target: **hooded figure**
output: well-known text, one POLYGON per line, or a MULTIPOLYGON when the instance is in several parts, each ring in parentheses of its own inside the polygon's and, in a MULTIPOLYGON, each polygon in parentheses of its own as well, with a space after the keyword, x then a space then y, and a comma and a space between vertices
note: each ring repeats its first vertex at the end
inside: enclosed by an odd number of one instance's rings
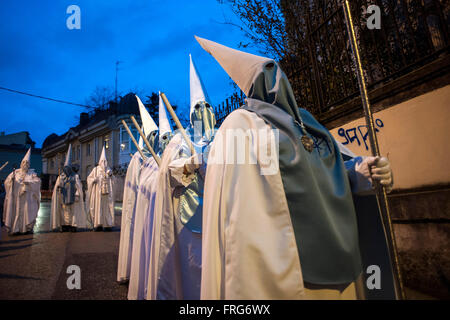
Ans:
POLYGON ((105 146, 103 146, 99 161, 97 166, 93 168, 87 179, 87 183, 88 187, 86 200, 88 212, 93 222, 93 227, 98 229, 101 228, 108 228, 105 230, 108 230, 114 226, 114 185, 115 179, 110 168, 109 168, 107 163, 105 146))
MULTIPOLYGON (((120 239, 118 261, 118 268, 117 281, 120 283, 126 283, 129 279, 130 275, 132 247, 134 226, 134 220, 137 202, 137 194, 138 190, 140 173, 143 160, 138 150, 136 151, 131 160, 128 166, 124 186, 124 190, 122 206, 121 228, 120 235, 120 239)), ((143 141, 140 136, 139 143, 139 148, 143 150, 143 141)))
POLYGON ((214 136, 215 116, 202 82, 190 56, 190 126, 186 131, 193 144, 196 154, 192 155, 189 146, 180 133, 176 134, 167 147, 162 158, 160 169, 154 224, 154 236, 157 240, 153 242, 150 265, 149 285, 147 299, 200 299, 201 263, 202 237, 202 216, 204 177, 206 166, 207 153, 214 136))
POLYGON ((7 178, 4 183, 6 194, 4 202, 4 223, 7 229, 10 234, 32 232, 38 213, 40 205, 40 187, 41 181, 32 168, 30 169, 31 148, 30 148, 21 162, 20 168, 14 170, 7 178))
POLYGON ((85 208, 83 197, 83 191, 81 181, 78 175, 73 170, 71 160, 72 150, 71 145, 69 145, 62 173, 58 177, 55 184, 52 196, 51 215, 50 224, 52 230, 60 229, 61 231, 65 231, 68 229, 75 231, 77 227, 80 228, 84 228, 88 227, 88 219, 85 208))
MULTIPOLYGON (((143 162, 140 170, 139 183, 137 187, 137 201, 134 220, 134 225, 132 245, 131 264, 130 271, 131 269, 128 291, 128 299, 133 300, 140 300, 145 299, 146 294, 149 259, 153 224, 152 226, 154 208, 155 190, 158 172, 158 165, 145 145, 144 152, 147 158, 143 162)), ((149 141, 150 145, 157 155, 160 151, 160 147, 158 131, 158 127, 139 98, 137 96, 144 133, 149 141)), ((168 138, 170 133, 166 131, 164 133, 168 138)))
POLYGON ((371 190, 370 179, 376 179, 390 187, 392 183, 389 163, 386 159, 358 158, 344 164, 338 145, 330 133, 305 110, 298 108, 288 79, 274 60, 234 50, 208 40, 197 38, 201 46, 214 57, 247 96, 246 104, 228 116, 217 133, 208 161, 205 185, 203 225, 204 239, 201 299, 357 299, 356 283, 362 272, 362 263, 359 245, 357 218, 351 194, 371 190), (245 142, 239 147, 235 142, 235 136, 245 142), (236 145, 238 160, 234 158, 236 145), (245 161, 239 161, 240 156, 245 157, 245 161), (234 133, 230 138, 228 132, 234 133))

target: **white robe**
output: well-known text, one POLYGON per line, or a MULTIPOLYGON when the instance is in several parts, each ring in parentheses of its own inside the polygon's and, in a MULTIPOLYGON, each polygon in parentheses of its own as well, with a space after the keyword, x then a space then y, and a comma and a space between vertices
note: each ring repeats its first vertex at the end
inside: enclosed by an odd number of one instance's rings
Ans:
POLYGON ((179 149, 179 145, 181 142, 179 135, 175 135, 166 147, 161 158, 156 185, 155 199, 152 230, 152 240, 150 246, 150 250, 147 281, 147 291, 146 300, 156 300, 157 289, 159 274, 158 270, 159 254, 161 247, 161 231, 162 219, 165 217, 171 217, 173 213, 171 197, 168 181, 166 178, 167 175, 168 165, 173 156, 179 149))
POLYGON ((101 226, 104 227, 114 227, 114 176, 109 176, 101 166, 96 166, 89 175, 87 179, 88 188, 87 193, 86 200, 88 213, 90 214, 94 228, 101 226), (109 193, 105 195, 102 194, 101 187, 102 184, 105 179, 109 189, 109 193))
POLYGON ((175 187, 183 184, 184 177, 183 172, 184 168, 183 163, 190 160, 190 158, 180 158, 180 148, 188 148, 181 134, 176 134, 165 149, 159 170, 159 178, 157 187, 153 228, 153 237, 149 267, 147 299, 193 299, 192 297, 198 296, 199 290, 195 284, 200 282, 201 272, 201 234, 195 233, 184 226, 177 211, 179 199, 176 195, 175 187))
MULTIPOLYGON (((266 136, 275 138, 269 126, 254 113, 243 110, 237 110, 229 115, 222 125, 217 134, 209 155, 205 183, 203 214, 203 235, 201 299, 302 299, 304 294, 304 287, 300 262, 293 228, 279 169, 272 175, 261 175, 261 156, 259 149, 255 151, 257 164, 225 164, 211 160, 222 151, 225 156, 227 151, 231 149, 231 141, 226 140, 224 144, 218 143, 219 137, 225 130, 239 128, 245 131, 249 129, 265 132, 266 136)), ((278 153, 274 152, 275 160, 278 165, 278 153)), ((257 138, 252 135, 253 142, 257 138)))
POLYGON ((17 169, 8 176, 4 183, 6 193, 4 203, 4 222, 6 227, 10 233, 24 233, 32 230, 34 226, 38 213, 40 205, 40 189, 41 181, 38 176, 34 173, 27 172, 25 175, 21 176, 21 169, 17 169))
POLYGON ((76 196, 74 204, 69 205, 64 205, 62 195, 58 190, 58 185, 59 187, 61 177, 59 175, 56 181, 52 195, 51 214, 50 221, 51 231, 59 228, 63 225, 69 225, 75 227, 82 228, 86 228, 89 226, 83 198, 83 191, 81 182, 79 177, 76 173, 75 177, 76 191, 75 196, 76 196))
MULTIPOLYGON (((217 133, 209 155, 205 183, 203 214, 203 234, 201 299, 234 299, 238 300, 253 299, 354 299, 355 284, 350 285, 343 293, 336 290, 309 290, 304 288, 301 266, 294 231, 278 164, 278 151, 271 153, 271 161, 277 165, 276 171, 268 170, 268 157, 265 150, 273 150, 276 145, 275 136, 269 125, 254 113, 244 110, 237 110, 229 115, 217 133), (227 159, 227 152, 234 149, 232 139, 226 139, 225 131, 231 129, 252 130, 250 148, 245 149, 247 154, 252 150, 257 162, 251 165, 248 160, 243 164, 225 164, 217 159, 227 159), (262 167, 272 174, 262 174, 262 167)), ((355 193, 367 189, 368 179, 365 171, 355 167, 363 179, 355 183, 355 193)))
POLYGON ((117 281, 121 282, 129 280, 130 276, 131 258, 133 238, 133 233, 137 199, 137 189, 139 185, 139 179, 142 163, 142 159, 138 151, 136 152, 130 162, 128 167, 124 185, 124 190, 122 206, 122 212, 121 225, 120 240, 118 262, 118 268, 117 281))
POLYGON ((149 157, 143 164, 139 180, 133 237, 131 260, 131 271, 128 292, 128 300, 142 300, 146 298, 149 259, 150 251, 154 203, 158 173, 158 166, 153 157, 149 157))

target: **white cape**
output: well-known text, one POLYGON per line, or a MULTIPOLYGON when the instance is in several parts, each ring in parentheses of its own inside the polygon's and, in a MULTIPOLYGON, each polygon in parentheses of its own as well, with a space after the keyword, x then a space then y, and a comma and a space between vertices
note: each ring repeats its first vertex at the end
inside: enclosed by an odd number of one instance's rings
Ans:
POLYGON ((4 182, 6 195, 5 194, 4 207, 4 222, 6 227, 10 233, 24 233, 32 230, 34 226, 38 213, 40 205, 40 189, 41 181, 38 176, 34 173, 27 172, 22 179, 20 176, 20 169, 17 169, 10 174, 4 182))
POLYGON ((51 230, 59 229, 64 223, 64 218, 65 214, 71 217, 71 221, 68 222, 71 226, 80 228, 84 228, 88 227, 88 221, 84 203, 83 198, 83 194, 82 185, 78 175, 76 173, 75 177, 76 181, 76 197, 75 201, 72 205, 64 206, 63 203, 62 194, 58 192, 58 188, 60 181, 60 175, 57 179, 53 191, 52 196, 51 213, 50 222, 51 230))
POLYGON ((128 292, 128 300, 142 300, 146 298, 149 259, 150 251, 152 223, 156 186, 158 175, 158 166, 153 157, 149 157, 143 164, 139 180, 133 237, 132 241, 131 270, 128 292))
POLYGON ((117 281, 122 282, 128 280, 130 276, 131 258, 133 238, 133 233, 137 199, 137 189, 139 185, 139 178, 141 169, 142 159, 138 151, 136 152, 129 163, 124 184, 124 190, 122 206, 121 229, 118 262, 118 268, 117 281))
POLYGON ((87 178, 88 188, 86 198, 87 209, 92 219, 94 228, 101 226, 104 227, 114 227, 114 176, 105 175, 104 169, 100 166, 96 166, 91 172, 87 178), (109 189, 109 193, 105 195, 102 194, 101 189, 101 185, 105 179, 109 189))
MULTIPOLYGON (((209 155, 205 183, 203 214, 203 235, 201 299, 302 299, 304 292, 304 288, 299 257, 287 202, 279 169, 270 175, 261 175, 261 153, 258 144, 251 145, 256 155, 257 164, 224 164, 212 159, 222 151, 225 157, 227 150, 233 150, 230 139, 222 144, 218 142, 221 135, 225 136, 225 130, 230 129, 254 130, 250 141, 258 141, 254 133, 265 132, 268 141, 275 136, 268 125, 254 113, 243 110, 237 110, 230 114, 224 122, 217 133, 209 155)), ((278 154, 274 152, 275 159, 278 169, 278 154)))

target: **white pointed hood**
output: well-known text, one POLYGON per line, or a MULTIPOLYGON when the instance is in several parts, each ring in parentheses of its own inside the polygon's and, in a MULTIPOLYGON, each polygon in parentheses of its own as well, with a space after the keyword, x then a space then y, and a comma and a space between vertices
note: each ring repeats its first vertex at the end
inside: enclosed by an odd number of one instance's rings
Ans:
POLYGON ((204 101, 209 103, 209 98, 205 89, 202 81, 198 73, 192 58, 189 54, 190 60, 190 113, 191 115, 193 111, 195 106, 198 102, 204 101))
POLYGON ((159 135, 162 136, 166 133, 168 132, 172 133, 172 128, 168 118, 165 105, 161 97, 161 93, 159 91, 159 135))
POLYGON ((233 49, 224 46, 208 40, 196 37, 201 46, 215 58, 233 80, 237 84, 247 97, 247 104, 250 100, 254 100, 270 104, 283 110, 288 113, 299 122, 302 122, 292 88, 287 77, 282 70, 276 61, 272 59, 258 56, 233 49))
POLYGON ((98 165, 104 168, 105 169, 106 169, 108 165, 106 155, 106 151, 105 146, 103 146, 101 154, 99 160, 98 165))
POLYGON ((72 161, 72 148, 70 143, 69 146, 68 150, 66 154, 66 158, 65 161, 64 166, 68 166, 71 167, 72 161))
POLYGON ((212 41, 195 36, 196 39, 203 48, 215 58, 227 73, 239 87, 243 91, 246 96, 248 96, 256 74, 259 72, 261 65, 270 62, 275 62, 271 59, 243 52, 238 50, 232 49, 212 41))
POLYGON ((31 148, 29 148, 26 154, 22 160, 20 165, 20 169, 21 168, 25 171, 29 169, 31 162, 31 148), (27 166, 24 165, 27 163, 27 166))
POLYGON ((138 96, 136 95, 139 107, 141 120, 142 120, 142 125, 144 133, 147 137, 152 131, 158 130, 158 127, 155 122, 138 96))
POLYGON ((22 162, 27 161, 29 162, 27 163, 31 163, 31 148, 29 148, 27 152, 22 161, 22 162))

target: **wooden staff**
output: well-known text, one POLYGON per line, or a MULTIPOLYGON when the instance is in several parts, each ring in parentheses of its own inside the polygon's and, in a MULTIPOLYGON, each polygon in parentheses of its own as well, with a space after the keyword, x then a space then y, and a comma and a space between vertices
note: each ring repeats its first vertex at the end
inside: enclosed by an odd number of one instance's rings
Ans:
POLYGON ((5 166, 10 162, 6 161, 0 168, 0 172, 1 171, 5 168, 3 167, 7 167, 5 166))
POLYGON ((121 120, 123 125, 127 131, 132 140, 140 154, 143 160, 147 159, 146 158, 144 155, 137 142, 130 130, 128 126, 124 120, 121 120))
POLYGON ((143 139, 146 145, 156 162, 158 166, 160 166, 161 160, 157 154, 155 153, 148 140, 144 134, 142 130, 134 117, 135 116, 131 116, 131 120, 132 120, 136 128, 143 139))
POLYGON ((196 154, 195 153, 195 150, 193 145, 191 141, 188 137, 184 129, 179 120, 172 107, 167 98, 163 92, 161 92, 161 96, 166 106, 172 117, 183 137, 188 144, 192 155, 196 154))
MULTIPOLYGON (((380 153, 371 109, 369 101, 366 83, 357 42, 350 8, 348 0, 344 0, 343 3, 344 14, 350 43, 356 68, 357 77, 363 106, 365 115, 366 124, 368 128, 368 132, 372 155, 380 157, 380 153)), ((398 258, 396 242, 391 219, 386 191, 384 187, 378 183, 376 184, 377 196, 377 200, 380 211, 384 231, 387 243, 391 265, 394 277, 395 288, 397 299, 404 299, 404 292, 398 258)))

